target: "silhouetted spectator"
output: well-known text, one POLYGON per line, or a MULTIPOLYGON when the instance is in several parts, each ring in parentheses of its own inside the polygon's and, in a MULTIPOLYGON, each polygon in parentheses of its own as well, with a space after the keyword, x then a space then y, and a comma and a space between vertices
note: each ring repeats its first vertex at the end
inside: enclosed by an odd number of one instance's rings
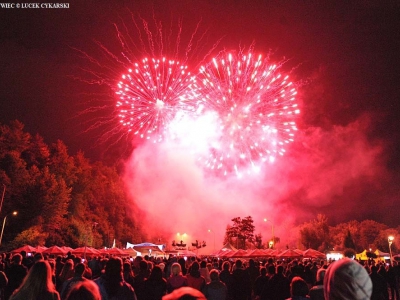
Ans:
POLYGON ((366 270, 356 261, 347 258, 343 258, 330 264, 326 272, 324 279, 324 294, 326 300, 344 299, 359 300, 365 300, 370 299, 372 292, 372 282, 366 270))
POLYGON ((31 299, 50 300, 59 300, 60 298, 59 294, 56 290, 52 280, 52 275, 50 266, 48 262, 44 260, 40 260, 35 263, 31 268, 19 288, 15 290, 9 300, 27 300, 31 299))
POLYGON ((199 291, 190 287, 182 287, 175 290, 171 293, 163 297, 162 300, 207 300, 203 294, 199 291))
POLYGON ((207 299, 208 300, 226 300, 228 295, 228 291, 226 285, 220 280, 219 275, 219 271, 215 269, 211 269, 210 276, 211 282, 207 284, 203 290, 203 293, 207 299))
POLYGON ((102 300, 100 292, 98 286, 91 280, 86 280, 74 285, 67 295, 66 300, 102 300))
POLYGON ((200 263, 200 269, 199 269, 201 276, 203 276, 207 284, 208 283, 211 281, 209 271, 210 273, 210 271, 207 265, 208 265, 206 261, 204 260, 203 259, 200 263))
POLYGON ((258 299, 262 300, 266 300, 267 298, 267 291, 269 278, 267 276, 267 269, 264 267, 262 267, 260 271, 260 276, 257 277, 255 281, 254 288, 254 296, 258 297, 258 299))
POLYGON ((123 273, 122 260, 117 257, 113 257, 107 261, 104 274, 99 278, 96 279, 95 282, 99 287, 100 293, 103 300, 109 299, 128 300, 137 300, 136 295, 132 286, 127 283, 123 280, 123 273))
POLYGON ((205 279, 200 273, 200 267, 198 262, 196 261, 194 262, 193 262, 190 268, 190 272, 186 275, 188 286, 196 289, 200 291, 205 287, 206 283, 205 279))
POLYGON ((6 272, 0 271, 0 300, 4 300, 5 298, 5 289, 8 283, 8 279, 5 273, 6 272))
POLYGON ((8 279, 8 283, 5 289, 5 298, 8 299, 11 295, 21 284, 26 276, 28 272, 28 271, 27 267, 22 265, 22 256, 19 254, 14 254, 11 259, 11 263, 8 269, 6 269, 6 274, 8 279))
POLYGON ((315 300, 322 300, 326 299, 324 297, 323 282, 326 271, 326 269, 321 268, 319 269, 318 269, 316 277, 316 282, 314 286, 310 289, 309 293, 310 299, 315 300))
POLYGON ((381 300, 388 299, 388 297, 385 297, 387 290, 387 283, 385 279, 379 274, 378 273, 378 267, 376 266, 371 266, 371 272, 369 276, 370 276, 372 282, 373 288, 371 298, 371 300, 381 300))
POLYGON ((186 276, 188 271, 186 267, 186 263, 185 259, 181 257, 181 258, 178 259, 178 262, 181 266, 181 271, 183 276, 186 276))
POLYGON ((292 280, 290 286, 291 298, 287 299, 294 300, 304 300, 309 299, 308 295, 309 291, 308 285, 305 280, 298 276, 295 276, 292 280))
MULTIPOLYGON (((154 266, 151 273, 149 277, 144 283, 144 291, 143 295, 144 295, 143 299, 146 300, 161 300, 164 295, 166 295, 167 291, 167 281, 163 277, 162 271, 160 267, 158 266, 154 266)), ((140 300, 139 297, 138 300, 140 300)))
POLYGON ((176 289, 188 286, 187 277, 183 276, 181 271, 181 267, 179 263, 173 263, 171 267, 171 274, 169 278, 167 280, 167 287, 168 293, 170 293, 176 289))
POLYGON ((134 274, 133 272, 131 263, 129 261, 125 261, 123 265, 123 274, 124 280, 132 286, 134 287, 134 274))
POLYGON ((74 264, 72 259, 67 259, 67 261, 65 262, 60 274, 59 273, 57 284, 58 284, 56 287, 59 292, 61 292, 63 284, 66 281, 74 276, 74 264))
POLYGON ((389 285, 389 289, 391 293, 391 299, 399 299, 398 279, 398 275, 397 275, 394 267, 390 264, 387 269, 387 281, 389 285))
POLYGON ((71 289, 80 282, 86 281, 89 279, 84 278, 83 275, 85 271, 85 265, 82 263, 78 263, 74 268, 74 276, 63 283, 63 284, 60 295, 62 300, 64 300, 71 289))
POLYGON ((250 276, 248 272, 243 269, 243 265, 242 261, 240 259, 236 260, 235 265, 236 269, 232 272, 233 283, 232 290, 232 295, 234 300, 247 300, 251 298, 251 285, 250 276))
POLYGON ((148 268, 148 264, 146 260, 141 260, 139 263, 139 270, 138 274, 134 277, 134 284, 133 286, 138 299, 139 300, 141 300, 143 298, 144 288, 144 283, 146 279, 147 279, 149 275, 148 268))
POLYGON ((231 271, 231 265, 229 261, 225 261, 222 265, 222 270, 220 274, 219 275, 220 280, 225 283, 226 286, 228 290, 228 299, 232 299, 233 297, 233 279, 231 271))
POLYGON ((284 300, 290 297, 290 283, 288 278, 283 274, 284 268, 281 264, 276 269, 276 274, 273 275, 270 279, 268 283, 268 291, 270 295, 270 299, 279 300, 284 300))

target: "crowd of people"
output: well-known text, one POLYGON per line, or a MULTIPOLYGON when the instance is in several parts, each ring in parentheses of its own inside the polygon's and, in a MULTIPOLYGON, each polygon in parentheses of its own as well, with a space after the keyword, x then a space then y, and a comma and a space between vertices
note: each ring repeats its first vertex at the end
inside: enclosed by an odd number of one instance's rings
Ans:
POLYGON ((353 300, 399 300, 399 266, 371 260, 363 263, 347 258, 331 262, 322 261, 276 260, 272 258, 264 259, 235 260, 214 258, 180 257, 139 257, 95 256, 87 259, 69 254, 65 256, 44 256, 39 253, 29 256, 23 251, 17 254, 5 253, 0 256, 0 300, 112 300, 173 300, 177 299, 232 300, 286 300, 321 299, 334 300, 338 299, 353 300))

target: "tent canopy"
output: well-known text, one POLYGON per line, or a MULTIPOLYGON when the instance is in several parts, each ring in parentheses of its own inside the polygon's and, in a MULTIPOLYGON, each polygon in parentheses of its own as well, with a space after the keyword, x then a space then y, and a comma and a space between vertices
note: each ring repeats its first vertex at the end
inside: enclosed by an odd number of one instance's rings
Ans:
POLYGON ((229 242, 225 244, 220 250, 230 250, 237 251, 238 249, 233 246, 232 246, 229 242))
POLYGON ((389 257, 390 255, 390 253, 383 252, 377 249, 376 249, 374 253, 379 257, 389 257))
POLYGON ((21 247, 11 251, 13 253, 20 253, 21 251, 25 251, 27 253, 38 252, 38 249, 29 245, 25 245, 21 247))
POLYGON ((277 257, 282 258, 295 258, 302 257, 303 255, 303 254, 300 250, 294 249, 288 249, 277 255, 277 257))
POLYGON ((303 256, 307 258, 325 258, 326 256, 325 254, 319 251, 309 248, 310 249, 308 249, 303 252, 303 256))

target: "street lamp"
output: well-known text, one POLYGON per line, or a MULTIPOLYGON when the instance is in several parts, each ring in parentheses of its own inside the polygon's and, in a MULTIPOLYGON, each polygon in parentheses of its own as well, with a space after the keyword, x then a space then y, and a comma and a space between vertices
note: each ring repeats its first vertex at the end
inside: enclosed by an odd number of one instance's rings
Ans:
POLYGON ((180 234, 178 231, 177 235, 180 240, 181 238, 180 243, 180 245, 183 245, 184 243, 184 238, 188 236, 187 235, 186 233, 180 234))
POLYGON ((393 265, 393 261, 392 254, 391 246, 393 242, 394 238, 393 236, 389 236, 388 239, 389 248, 390 258, 391 265, 393 265))
MULTIPOLYGON (((7 216, 9 215, 6 215, 3 220, 2 228, 0 236, 0 246, 1 246, 3 234, 6 222, 7 216)), ((17 211, 13 211, 12 214, 14 216, 16 216, 18 214, 17 211)))
POLYGON ((213 233, 213 252, 215 252, 215 232, 213 230, 209 229, 208 230, 209 233, 213 233))
POLYGON ((275 241, 274 230, 274 225, 272 221, 266 218, 264 218, 264 222, 268 222, 268 220, 271 224, 272 236, 272 241, 269 242, 269 246, 272 250, 273 249, 275 241))
POLYGON ((5 184, 3 184, 3 189, 0 205, 0 214, 1 212, 3 203, 5 194, 6 188, 5 184))

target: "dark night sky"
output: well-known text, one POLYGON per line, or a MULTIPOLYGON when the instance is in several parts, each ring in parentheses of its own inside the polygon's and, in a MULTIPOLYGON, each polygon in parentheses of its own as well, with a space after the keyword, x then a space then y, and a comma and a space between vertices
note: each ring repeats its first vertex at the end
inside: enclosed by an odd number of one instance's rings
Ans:
MULTIPOLYGON (((326 136, 337 134, 341 128, 343 145, 353 145, 347 142, 354 137, 351 128, 360 126, 364 144, 359 150, 366 153, 378 146, 379 150, 373 161, 364 168, 372 174, 356 174, 353 182, 347 181, 341 186, 339 194, 328 190, 331 195, 324 205, 311 205, 309 211, 331 213, 330 217, 335 221, 372 218, 397 227, 400 184, 400 85, 399 81, 400 61, 400 4, 396 1, 351 1, 347 4, 342 1, 236 1, 180 1, 120 1, 69 1, 70 9, 0 9, 0 123, 7 123, 16 118, 26 125, 25 129, 32 134, 39 133, 49 144, 59 139, 64 141, 72 154, 81 149, 94 160, 105 157, 103 144, 92 147, 93 141, 82 133, 88 125, 73 117, 86 108, 81 93, 84 85, 70 76, 80 73, 79 68, 88 66, 71 47, 96 54, 95 39, 113 48, 112 41, 116 41, 113 23, 129 22, 130 14, 127 10, 151 20, 152 11, 159 20, 182 19, 183 29, 191 28, 201 19, 201 27, 208 29, 207 38, 209 43, 221 39, 220 47, 236 49, 240 45, 248 45, 254 41, 256 50, 262 52, 274 51, 274 57, 291 59, 283 68, 297 68, 292 72, 295 79, 306 83, 300 89, 302 113, 299 125, 304 145, 318 147, 318 151, 324 153, 321 145, 311 145, 309 137, 324 130, 326 136), (353 205, 345 204, 350 197, 353 205), (380 208, 373 207, 377 200, 380 208)), ((280 200, 287 207, 297 208, 308 198, 301 196, 303 192, 310 197, 310 185, 302 185, 280 200), (287 204, 290 198, 304 199, 296 204, 287 204)), ((346 166, 346 157, 336 156, 326 161, 324 175, 311 174, 325 184, 329 168, 340 168, 339 160, 346 166)), ((288 174, 291 176, 310 176, 306 171, 288 174)), ((298 144, 293 151, 303 151, 298 144)), ((88 90, 95 91, 96 87, 90 86, 88 90)), ((365 158, 361 158, 357 164, 362 164, 365 158)), ((332 136, 332 143, 339 147, 332 136)))

